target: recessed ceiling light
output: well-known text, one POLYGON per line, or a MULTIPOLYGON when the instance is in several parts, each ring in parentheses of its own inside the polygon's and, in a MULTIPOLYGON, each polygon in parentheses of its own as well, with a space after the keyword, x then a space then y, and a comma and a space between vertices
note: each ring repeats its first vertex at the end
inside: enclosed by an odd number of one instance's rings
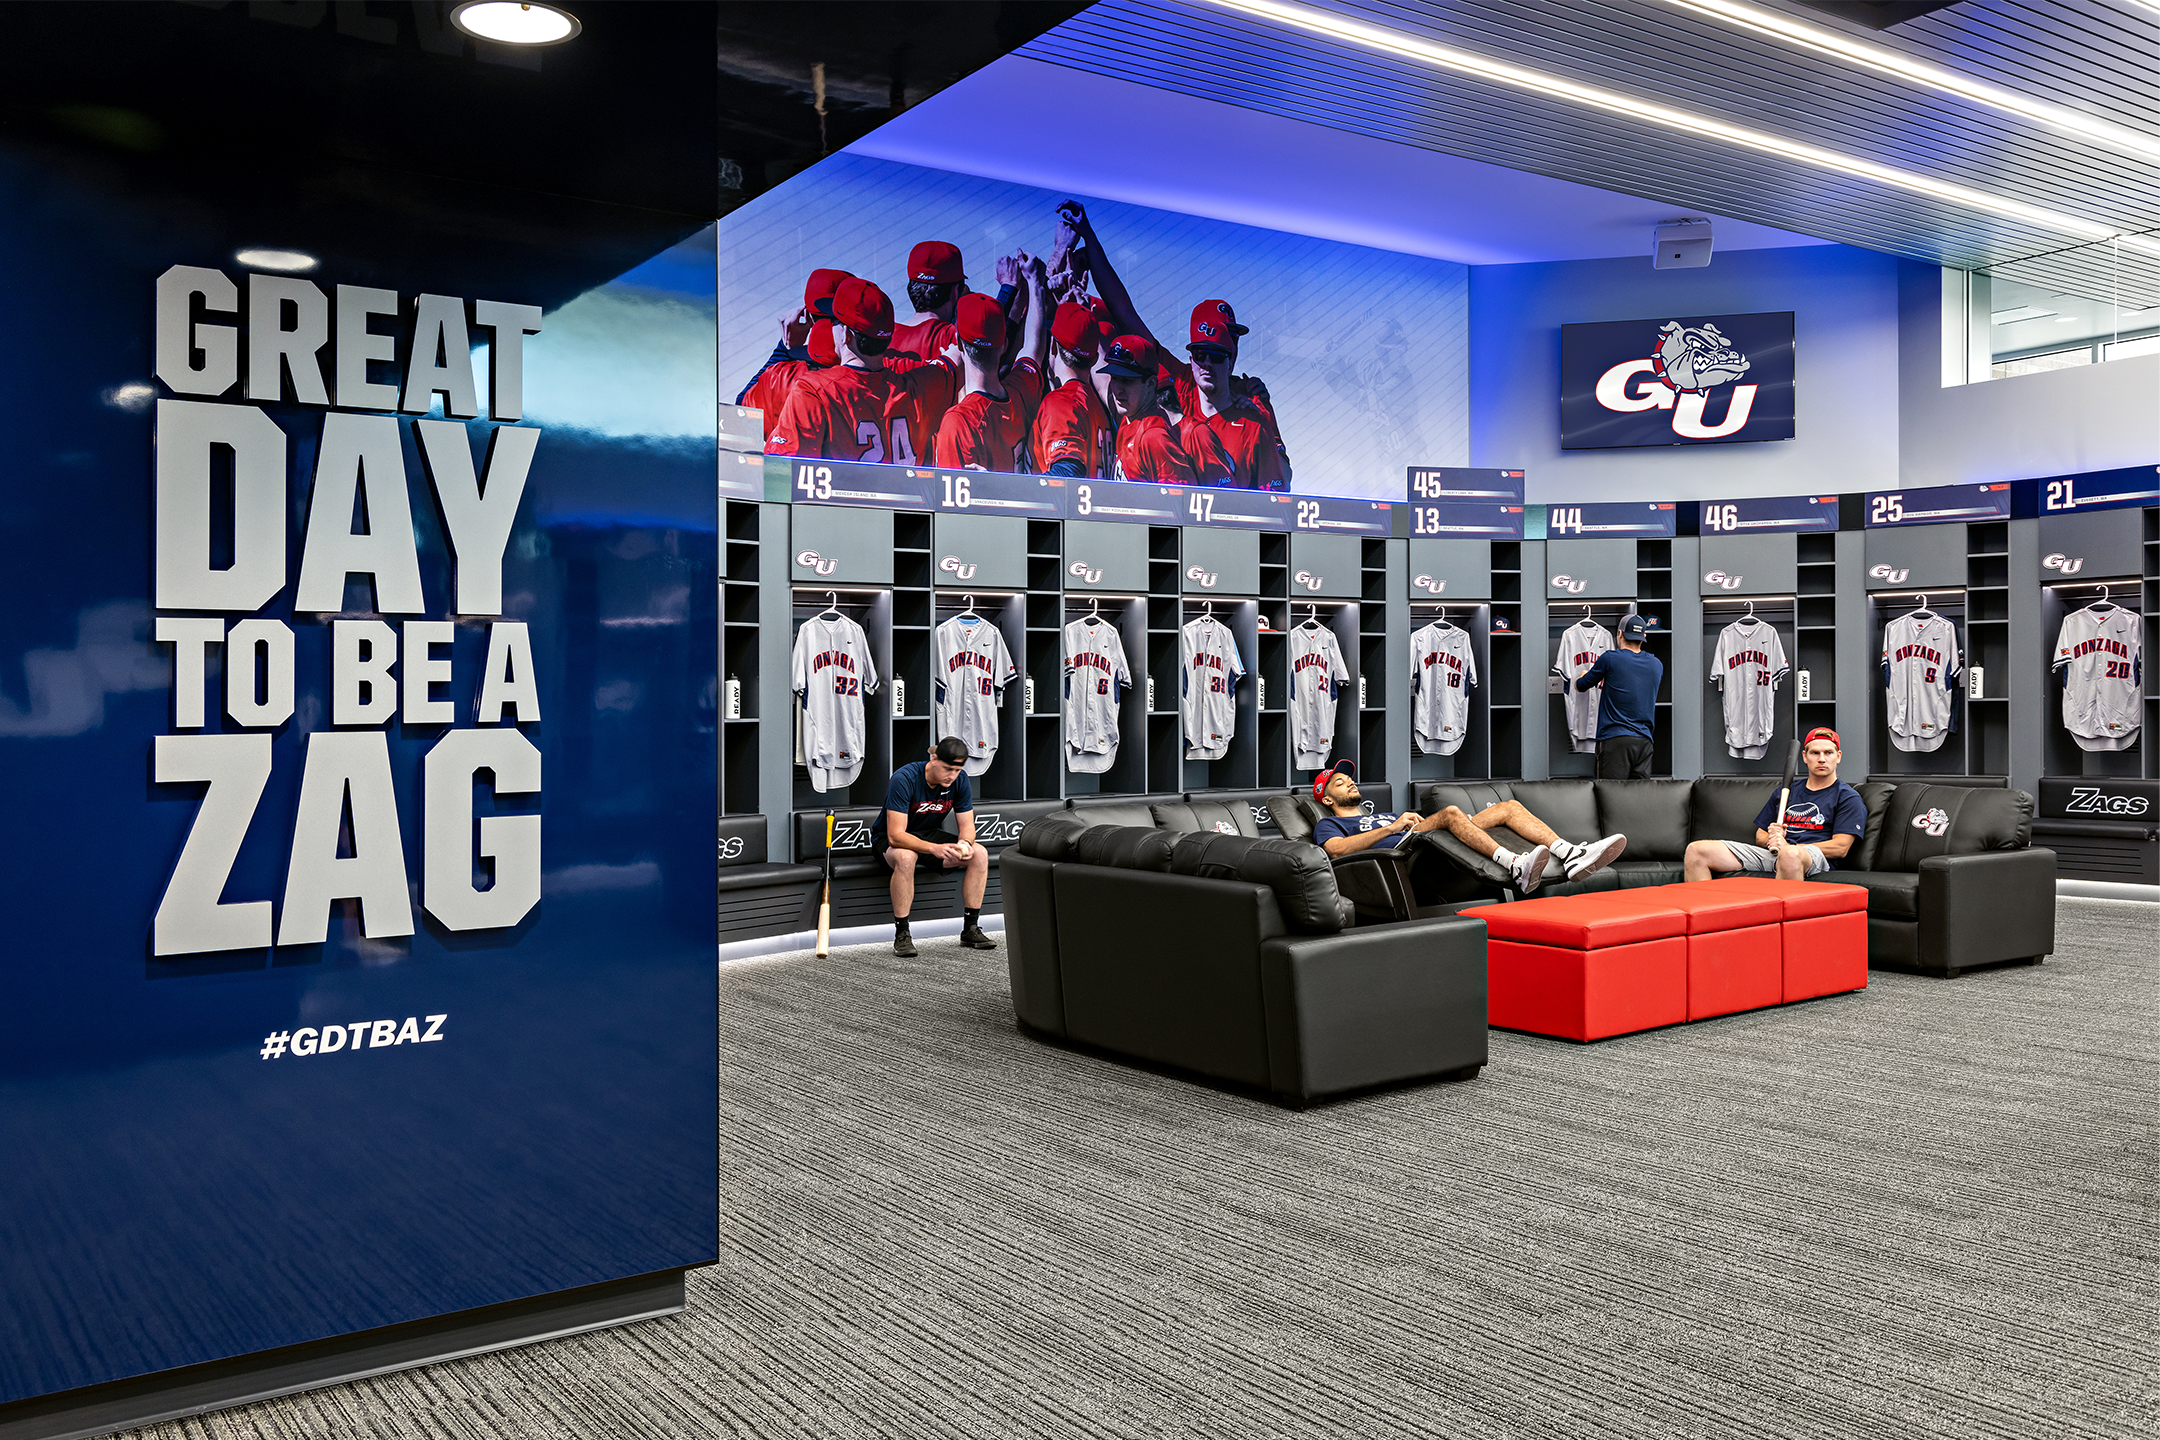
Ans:
POLYGON ((1567 100, 1700 138, 1705 136, 1832 171, 1852 175, 2089 241, 2116 241, 2125 248, 2160 256, 2160 242, 2062 213, 1719 120, 1622 93, 1602 89, 1396 31, 1366 24, 1336 13, 1276 0, 1211 0, 1215 5, 1460 73, 1567 100))
POLYGON ((2077 317, 2071 316, 2060 316, 2056 318, 2056 323, 2061 324, 2066 324, 2075 323, 2077 317))
POLYGON ((313 270, 319 263, 318 258, 300 251, 266 248, 249 248, 235 252, 235 260, 240 264, 252 269, 286 272, 303 272, 313 270))
POLYGON ((458 28, 475 37, 498 43, 528 46, 556 44, 573 38, 581 31, 581 24, 572 14, 547 4, 514 3, 510 0, 470 0, 454 8, 451 19, 458 28))
POLYGON ((2005 325, 2051 317, 2056 312, 2038 307, 2027 305, 1991 314, 1991 325, 2005 325))
POLYGON ((1790 42, 2079 136, 2149 159, 2160 159, 2160 139, 2102 119, 2017 93, 1908 56, 1891 49, 1737 0, 1664 0, 1669 5, 1701 13, 1759 33, 1775 35, 1790 42))

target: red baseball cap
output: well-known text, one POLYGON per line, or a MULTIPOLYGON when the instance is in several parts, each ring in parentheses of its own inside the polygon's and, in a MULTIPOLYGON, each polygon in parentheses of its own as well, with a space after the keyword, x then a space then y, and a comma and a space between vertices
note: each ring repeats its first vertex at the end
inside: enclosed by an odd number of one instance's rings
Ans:
POLYGON ((1807 744, 1811 743, 1819 738, 1824 738, 1830 741, 1840 752, 1842 748, 1838 733, 1828 727, 1817 726, 1808 731, 1803 741, 1802 747, 1804 751, 1807 744))
POLYGON ((1088 306, 1074 302, 1066 302, 1059 305, 1053 320, 1052 333, 1055 342, 1066 351, 1083 358, 1093 359, 1099 348, 1099 335, 1093 310, 1088 306))
POLYGON ((891 339, 894 328, 892 303, 883 291, 871 281, 851 276, 838 285, 831 300, 832 319, 846 328, 881 339, 891 339))
POLYGON ((829 317, 831 313, 831 299, 840 284, 853 277, 850 272, 834 269, 819 269, 811 272, 804 290, 804 307, 815 316, 829 317))
POLYGON ((1228 301, 1210 298, 1197 305, 1191 313, 1188 350, 1207 349, 1229 353, 1235 346, 1234 337, 1249 333, 1249 328, 1237 323, 1234 311, 1228 301))
POLYGON ((948 242, 921 242, 911 250, 908 265, 908 276, 911 281, 942 283, 957 283, 965 280, 961 250, 948 242))
POLYGON ((971 293, 960 298, 956 310, 956 326, 960 339, 966 343, 987 343, 994 346, 1003 344, 1006 332, 1006 319, 995 298, 985 295, 971 293))
POLYGON ((829 369, 839 363, 833 337, 833 322, 827 319, 818 319, 812 323, 806 343, 807 354, 812 364, 829 369))
POLYGON ((1108 375, 1125 377, 1152 377, 1155 370, 1153 346, 1144 336, 1126 335, 1114 338, 1104 353, 1101 368, 1108 375))
POLYGON ((1316 802, 1325 803, 1324 792, 1334 776, 1339 773, 1346 775, 1355 780, 1356 772, 1355 762, 1347 759, 1337 761, 1316 775, 1313 786, 1313 795, 1316 802))

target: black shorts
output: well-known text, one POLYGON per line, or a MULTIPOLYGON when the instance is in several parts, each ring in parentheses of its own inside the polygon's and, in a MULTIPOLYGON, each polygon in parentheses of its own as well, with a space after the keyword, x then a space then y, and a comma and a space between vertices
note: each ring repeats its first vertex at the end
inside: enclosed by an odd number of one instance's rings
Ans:
POLYGON ((1651 778, 1653 743, 1649 738, 1638 736, 1620 736, 1597 741, 1595 778, 1611 780, 1651 778))

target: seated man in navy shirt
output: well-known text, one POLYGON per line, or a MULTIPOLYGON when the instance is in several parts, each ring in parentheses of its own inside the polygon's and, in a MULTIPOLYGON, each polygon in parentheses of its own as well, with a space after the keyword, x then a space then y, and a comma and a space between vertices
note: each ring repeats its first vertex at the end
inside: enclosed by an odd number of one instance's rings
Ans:
POLYGON ((892 871, 890 889, 895 926, 894 953, 904 958, 917 955, 908 926, 917 868, 960 870, 964 915, 960 944, 971 949, 997 948, 978 926, 987 881, 988 853, 976 840, 971 783, 964 769, 970 753, 966 741, 950 736, 940 739, 926 760, 905 765, 893 773, 885 801, 885 820, 888 845, 882 856, 892 871), (940 834, 947 816, 953 816, 959 839, 946 843, 940 834))
MULTIPOLYGON (((1451 804, 1429 818, 1412 812, 1363 814, 1353 762, 1341 759, 1315 777, 1313 797, 1333 813, 1316 824, 1313 839, 1332 856, 1346 856, 1370 848, 1397 848, 1407 837, 1443 829, 1510 872, 1518 892, 1527 895, 1541 886, 1548 863, 1558 859, 1568 880, 1580 879, 1602 869, 1625 850, 1625 837, 1609 836, 1589 844, 1573 844, 1562 839, 1518 801, 1506 800, 1470 816, 1451 804), (1533 850, 1517 855, 1500 846, 1487 831, 1503 825, 1535 843, 1533 850)), ((1428 895, 1418 894, 1419 903, 1429 903, 1428 895)), ((1413 888, 1419 878, 1413 869, 1413 888)))
POLYGON ((1838 735, 1826 726, 1809 730, 1802 751, 1807 769, 1806 784, 1791 791, 1783 817, 1777 816, 1778 794, 1771 793, 1757 818, 1757 844, 1706 839, 1689 843, 1684 859, 1686 881, 1708 881, 1719 875, 1739 872, 1796 881, 1837 868, 1867 831, 1866 804, 1853 788, 1837 779, 1841 751, 1838 735))

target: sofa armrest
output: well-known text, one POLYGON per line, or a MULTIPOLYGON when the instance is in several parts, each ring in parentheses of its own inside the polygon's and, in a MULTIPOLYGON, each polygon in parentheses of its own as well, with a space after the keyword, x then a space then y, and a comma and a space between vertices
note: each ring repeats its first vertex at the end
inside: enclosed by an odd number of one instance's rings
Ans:
POLYGON ((1384 849, 1372 848, 1331 860, 1339 892, 1361 912, 1379 912, 1398 920, 1413 918, 1414 901, 1408 875, 1409 857, 1398 848, 1384 849))
POLYGON ((1470 915, 1365 926, 1336 935, 1283 937, 1262 942, 1260 957, 1272 1089, 1296 1100, 1484 1065, 1487 1057, 1486 926, 1470 915))
POLYGON ((1923 969, 1949 972, 1995 962, 2041 957, 2054 950, 2056 855, 2043 847, 1924 858, 1919 863, 1918 923, 1919 963, 1923 969))

